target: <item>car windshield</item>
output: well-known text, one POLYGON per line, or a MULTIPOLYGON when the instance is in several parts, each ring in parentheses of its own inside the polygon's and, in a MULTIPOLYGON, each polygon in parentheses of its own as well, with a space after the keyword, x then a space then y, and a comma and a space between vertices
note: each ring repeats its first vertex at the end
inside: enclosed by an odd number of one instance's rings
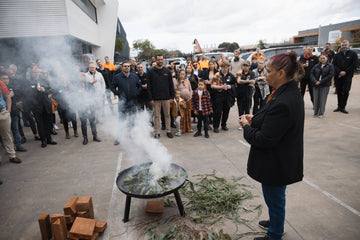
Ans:
POLYGON ((248 60, 247 59, 250 55, 251 54, 253 53, 251 52, 247 53, 241 54, 241 58, 244 60, 248 60))

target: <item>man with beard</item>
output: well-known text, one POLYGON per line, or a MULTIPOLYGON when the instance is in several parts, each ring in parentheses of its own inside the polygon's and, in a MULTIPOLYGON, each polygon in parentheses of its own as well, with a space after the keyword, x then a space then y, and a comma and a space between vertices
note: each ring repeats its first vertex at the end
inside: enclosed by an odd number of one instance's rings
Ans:
POLYGON ((336 112, 340 111, 343 113, 348 114, 348 111, 345 109, 347 102, 355 69, 358 63, 358 59, 357 54, 353 51, 349 50, 349 41, 345 40, 341 43, 341 51, 335 55, 333 62, 335 69, 335 84, 337 95, 338 103, 338 107, 333 111, 336 112))
POLYGON ((334 53, 333 49, 331 49, 331 45, 330 43, 326 43, 325 49, 320 52, 323 54, 327 54, 328 58, 328 60, 331 64, 335 55, 335 51, 334 53))
MULTIPOLYGON (((130 66, 129 62, 125 61, 123 63, 123 70, 120 74, 115 75, 112 83, 111 89, 115 95, 117 95, 119 99, 118 103, 118 107, 119 115, 120 120, 125 121, 127 116, 129 116, 129 121, 131 128, 134 124, 137 105, 137 98, 142 88, 141 82, 138 76, 134 73, 130 71, 130 66)), ((117 139, 113 145, 119 145, 119 140, 117 139)))
POLYGON ((237 72, 241 70, 244 62, 244 60, 239 57, 240 55, 240 50, 235 50, 234 53, 234 57, 231 61, 230 63, 230 67, 229 69, 230 73, 236 76, 237 72))
POLYGON ((173 100, 175 96, 173 81, 172 79, 170 70, 162 66, 164 60, 163 55, 159 54, 156 57, 156 66, 150 69, 148 75, 148 91, 150 103, 154 108, 154 118, 155 134, 154 138, 159 140, 160 136, 160 114, 162 107, 164 112, 165 117, 166 129, 168 138, 173 138, 170 127, 171 118, 170 117, 170 104, 173 100))

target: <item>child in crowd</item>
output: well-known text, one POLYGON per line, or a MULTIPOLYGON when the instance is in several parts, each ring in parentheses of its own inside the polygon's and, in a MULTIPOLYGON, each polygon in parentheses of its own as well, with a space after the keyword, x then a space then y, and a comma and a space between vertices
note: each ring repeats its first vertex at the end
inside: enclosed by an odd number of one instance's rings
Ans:
POLYGON ((180 96, 180 90, 176 90, 175 93, 175 98, 171 105, 172 115, 175 119, 176 131, 175 136, 181 136, 181 124, 179 124, 184 122, 180 120, 182 119, 180 118, 184 117, 186 108, 186 102, 180 96))
POLYGON ((211 101, 210 94, 205 88, 205 84, 203 80, 198 81, 198 87, 194 92, 193 90, 192 101, 192 106, 194 113, 197 117, 198 118, 197 131, 194 135, 194 137, 202 136, 201 132, 202 124, 203 121, 204 125, 205 137, 209 139, 208 129, 209 131, 209 116, 213 111, 211 101))

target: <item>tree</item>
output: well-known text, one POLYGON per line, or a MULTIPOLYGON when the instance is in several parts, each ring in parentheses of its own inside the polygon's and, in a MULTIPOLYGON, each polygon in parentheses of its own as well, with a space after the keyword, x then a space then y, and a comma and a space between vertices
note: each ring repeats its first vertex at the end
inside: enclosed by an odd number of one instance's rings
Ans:
POLYGON ((143 40, 144 39, 140 39, 133 42, 133 48, 141 52, 138 55, 139 58, 143 58, 147 59, 151 58, 152 55, 153 57, 153 51, 155 50, 155 46, 147 39, 143 40))
POLYGON ((259 40, 258 43, 258 47, 261 49, 265 48, 265 44, 266 44, 263 40, 259 40))
POLYGON ((124 50, 125 46, 125 45, 124 41, 120 38, 116 38, 115 43, 115 52, 120 52, 124 50))
POLYGON ((224 43, 219 44, 218 48, 223 48, 227 51, 232 52, 235 50, 240 48, 239 44, 235 42, 231 43, 227 42, 222 42, 224 43))

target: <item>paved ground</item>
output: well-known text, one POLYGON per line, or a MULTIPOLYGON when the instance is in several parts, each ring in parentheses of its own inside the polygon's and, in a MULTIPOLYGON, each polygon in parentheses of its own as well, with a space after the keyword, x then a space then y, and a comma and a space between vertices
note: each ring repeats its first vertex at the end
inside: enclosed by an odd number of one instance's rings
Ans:
MULTIPOLYGON (((59 144, 42 149, 39 142, 35 142, 31 137, 29 129, 25 129, 29 141, 24 146, 30 151, 17 154, 24 162, 19 165, 9 163, 4 155, 0 172, 0 178, 6 181, 0 187, 0 240, 40 239, 37 219, 43 212, 61 213, 63 206, 71 196, 93 196, 96 220, 107 220, 109 225, 101 239, 138 239, 132 226, 154 217, 144 215, 146 200, 133 199, 129 223, 125 224, 121 221, 124 211, 125 196, 114 185, 115 176, 121 170, 145 160, 134 157, 140 148, 126 146, 128 151, 124 151, 124 146, 113 146, 113 138, 100 130, 101 143, 90 141, 87 146, 83 146, 80 138, 65 139, 62 127, 54 138, 59 144)), ((347 109, 351 114, 333 113, 332 111, 336 106, 336 96, 332 87, 328 99, 327 110, 323 119, 312 117, 312 107, 307 93, 305 97, 306 106, 305 139, 305 181, 288 186, 287 191, 286 233, 284 240, 313 239, 359 239, 360 233, 359 225, 360 215, 360 180, 359 176, 360 164, 360 75, 354 79, 347 109)), ((249 147, 243 138, 242 132, 237 130, 237 111, 235 107, 231 110, 229 122, 230 132, 211 133, 210 139, 196 138, 189 134, 170 140, 163 133, 160 141, 172 155, 174 162, 184 167, 190 175, 210 172, 215 168, 220 176, 246 176, 246 165, 249 147)), ((254 186, 253 193, 261 196, 245 204, 264 204, 263 218, 267 218, 267 211, 261 195, 260 184, 247 177, 244 182, 254 186)), ((230 233, 244 231, 241 227, 225 224, 224 229, 230 233)), ((164 215, 178 214, 177 209, 165 209, 164 215)))

